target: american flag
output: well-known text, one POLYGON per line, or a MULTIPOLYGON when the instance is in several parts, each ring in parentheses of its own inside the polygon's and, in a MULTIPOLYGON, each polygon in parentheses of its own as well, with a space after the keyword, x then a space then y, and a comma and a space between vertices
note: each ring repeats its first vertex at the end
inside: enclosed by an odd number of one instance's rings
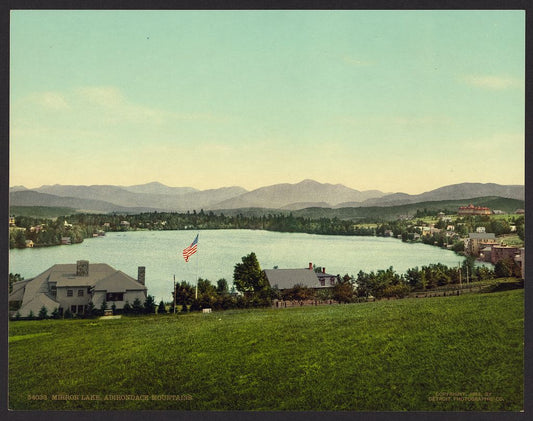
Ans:
POLYGON ((186 262, 188 262, 190 256, 197 252, 197 246, 199 233, 194 240, 191 244, 191 245, 184 249, 183 252, 183 256, 186 262))

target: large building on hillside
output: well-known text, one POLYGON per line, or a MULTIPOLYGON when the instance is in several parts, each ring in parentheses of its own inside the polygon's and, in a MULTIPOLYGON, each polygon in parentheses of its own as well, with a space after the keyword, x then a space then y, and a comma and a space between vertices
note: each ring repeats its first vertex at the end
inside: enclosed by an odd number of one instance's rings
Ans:
POLYGON ((312 263, 309 263, 309 267, 306 269, 265 269, 264 272, 271 287, 281 290, 286 290, 298 285, 313 289, 317 289, 332 288, 337 284, 338 280, 337 275, 327 274, 324 267, 319 272, 315 272, 312 263))
POLYGON ((487 207, 477 206, 472 205, 474 204, 469 204, 471 205, 459 207, 458 214, 458 215, 462 216, 471 215, 491 215, 492 213, 491 209, 487 207))
POLYGON ((117 309, 122 309, 127 301, 131 304, 137 297, 143 304, 147 296, 147 288, 145 284, 145 267, 138 267, 138 278, 136 279, 103 263, 91 264, 86 260, 80 260, 75 264, 57 264, 42 273, 34 278, 17 282, 13 286, 12 292, 9 296, 9 302, 20 306, 18 310, 21 317, 28 317, 32 312, 36 317, 43 306, 47 309, 49 316, 56 308, 61 315, 68 309, 71 313, 81 315, 86 312, 88 304, 92 301, 95 307, 99 308, 104 300, 110 305, 115 304, 117 309))

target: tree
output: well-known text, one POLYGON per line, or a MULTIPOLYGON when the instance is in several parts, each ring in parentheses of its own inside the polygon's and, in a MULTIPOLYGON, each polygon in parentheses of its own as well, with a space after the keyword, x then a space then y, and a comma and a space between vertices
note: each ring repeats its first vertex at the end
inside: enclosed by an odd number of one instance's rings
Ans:
POLYGON ((51 318, 54 319, 59 319, 59 311, 57 307, 55 307, 51 314, 51 318))
POLYGON ((188 309, 186 304, 183 304, 181 310, 182 313, 187 313, 188 311, 188 309))
POLYGON ((35 318, 34 314, 32 310, 30 310, 30 312, 28 316, 28 319, 33 320, 35 318))
POLYGON ((132 306, 132 313, 136 315, 143 313, 144 307, 139 298, 135 298, 135 299, 132 306))
POLYGON ((102 302, 100 309, 101 316, 105 314, 105 310, 107 310, 107 303, 105 299, 102 302))
POLYGON ((181 281, 183 282, 176 284, 175 293, 173 293, 173 299, 175 294, 175 297, 176 305, 190 304, 194 298, 195 294, 194 287, 185 281, 181 281))
POLYGON ((343 276, 345 277, 340 278, 332 290, 332 298, 338 302, 347 303, 353 301, 354 290, 353 285, 353 281, 351 277, 347 275, 343 276))
POLYGON ((25 248, 26 246, 26 242, 25 244, 26 239, 25 232, 24 230, 17 230, 15 234, 14 242, 16 248, 25 248))
POLYGON ((208 279, 205 279, 199 278, 197 282, 198 294, 198 295, 202 295, 206 294, 210 296, 216 294, 216 290, 215 288, 208 279))
POLYGON ((94 304, 91 299, 88 304, 87 307, 86 314, 88 317, 92 317, 97 315, 97 311, 98 312, 94 304))
POLYGON ((520 268, 516 262, 510 258, 506 258, 508 259, 501 260, 496 263, 494 269, 494 273, 497 278, 512 277, 521 277, 521 272, 520 268))
POLYGON ((132 310, 131 306, 128 301, 126 301, 123 307, 122 312, 124 314, 129 314, 133 311, 132 310))
POLYGON ((424 271, 419 270, 417 266, 416 268, 411 268, 406 271, 405 278, 408 284, 414 289, 425 289, 426 285, 426 280, 424 275, 425 275, 424 271))
POLYGON ((11 293, 13 289, 13 285, 14 283, 20 281, 25 279, 19 274, 18 273, 16 274, 9 273, 9 293, 11 293))
POLYGON ((151 314, 155 313, 155 308, 156 306, 154 297, 150 295, 148 295, 144 303, 144 313, 147 314, 151 314))
POLYGON ((190 307, 189 311, 197 311, 201 310, 201 308, 199 300, 195 299, 193 299, 190 307))
POLYGON ((253 252, 248 255, 243 257, 242 258, 242 263, 237 263, 234 268, 234 283, 238 291, 245 293, 255 293, 267 288, 268 288, 268 283, 264 274, 261 269, 255 253, 253 252))
POLYGON ((43 305, 40 310, 38 314, 38 318, 41 319, 46 319, 48 316, 48 312, 47 308, 43 305))
POLYGON ((161 300, 158 307, 157 312, 159 314, 165 314, 167 313, 165 304, 164 304, 163 300, 161 300))
POLYGON ((64 313, 63 316, 66 320, 67 319, 73 318, 73 315, 71 311, 67 308, 64 313))
POLYGON ((116 312, 116 304, 113 302, 111 306, 111 309, 114 315, 116 312))
POLYGON ((227 283, 226 279, 222 278, 218 280, 217 283, 216 291, 218 295, 225 295, 229 293, 228 283, 227 283))
POLYGON ((282 295, 285 300, 291 300, 302 301, 314 298, 314 291, 308 287, 298 284, 291 288, 283 291, 282 295))

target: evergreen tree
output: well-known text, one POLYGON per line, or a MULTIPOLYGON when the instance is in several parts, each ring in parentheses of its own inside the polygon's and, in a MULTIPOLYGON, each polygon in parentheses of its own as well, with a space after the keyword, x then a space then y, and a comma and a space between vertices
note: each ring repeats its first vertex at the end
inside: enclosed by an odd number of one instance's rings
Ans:
POLYGON ((144 310, 144 307, 139 299, 140 298, 136 298, 133 303, 132 308, 132 313, 136 315, 142 314, 144 310))
POLYGON ((46 319, 48 316, 48 312, 45 306, 43 305, 40 310, 38 314, 38 318, 41 319, 46 319))
POLYGON ((67 308, 64 313, 64 316, 62 316, 66 319, 69 319, 73 317, 73 315, 69 309, 67 308))
POLYGON ((95 307, 93 302, 91 301, 90 301, 87 306, 87 309, 86 314, 88 317, 92 317, 96 315, 97 311, 95 307))
POLYGON ((188 311, 188 309, 186 304, 183 304, 181 310, 182 313, 187 313, 188 311))
POLYGON ((34 314, 32 310, 30 310, 30 312, 28 316, 28 319, 33 320, 35 318, 34 314))
POLYGON ((103 315, 105 314, 105 310, 107 310, 107 303, 105 299, 102 302, 100 309, 100 314, 103 315))
POLYGON ((157 312, 159 314, 165 314, 167 313, 165 304, 164 304, 163 300, 161 300, 158 307, 157 312))
POLYGON ((132 310, 131 306, 128 301, 126 301, 123 308, 122 313, 125 314, 129 314, 133 311, 132 310))
POLYGON ((52 319, 59 319, 59 311, 57 307, 55 308, 54 309, 51 314, 52 319))
POLYGON ((144 308, 143 310, 145 314, 154 314, 156 305, 155 302, 154 297, 150 295, 148 295, 144 303, 144 308))

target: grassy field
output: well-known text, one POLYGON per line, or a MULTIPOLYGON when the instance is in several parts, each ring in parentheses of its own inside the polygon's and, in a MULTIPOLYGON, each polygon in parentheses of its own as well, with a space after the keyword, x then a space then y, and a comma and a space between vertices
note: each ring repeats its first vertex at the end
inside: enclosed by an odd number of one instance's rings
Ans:
POLYGON ((524 241, 520 239, 518 235, 516 234, 508 234, 498 237, 498 240, 504 242, 506 245, 511 246, 523 247, 524 245, 524 241))
POLYGON ((455 297, 382 301, 371 303, 278 309, 242 310, 203 314, 153 316, 110 320, 54 320, 9 322, 9 400, 11 409, 167 409, 190 410, 347 410, 360 411, 521 410, 523 406, 523 330, 524 324, 523 289, 487 294, 470 294, 455 297), (71 395, 55 401, 52 395, 71 395))

